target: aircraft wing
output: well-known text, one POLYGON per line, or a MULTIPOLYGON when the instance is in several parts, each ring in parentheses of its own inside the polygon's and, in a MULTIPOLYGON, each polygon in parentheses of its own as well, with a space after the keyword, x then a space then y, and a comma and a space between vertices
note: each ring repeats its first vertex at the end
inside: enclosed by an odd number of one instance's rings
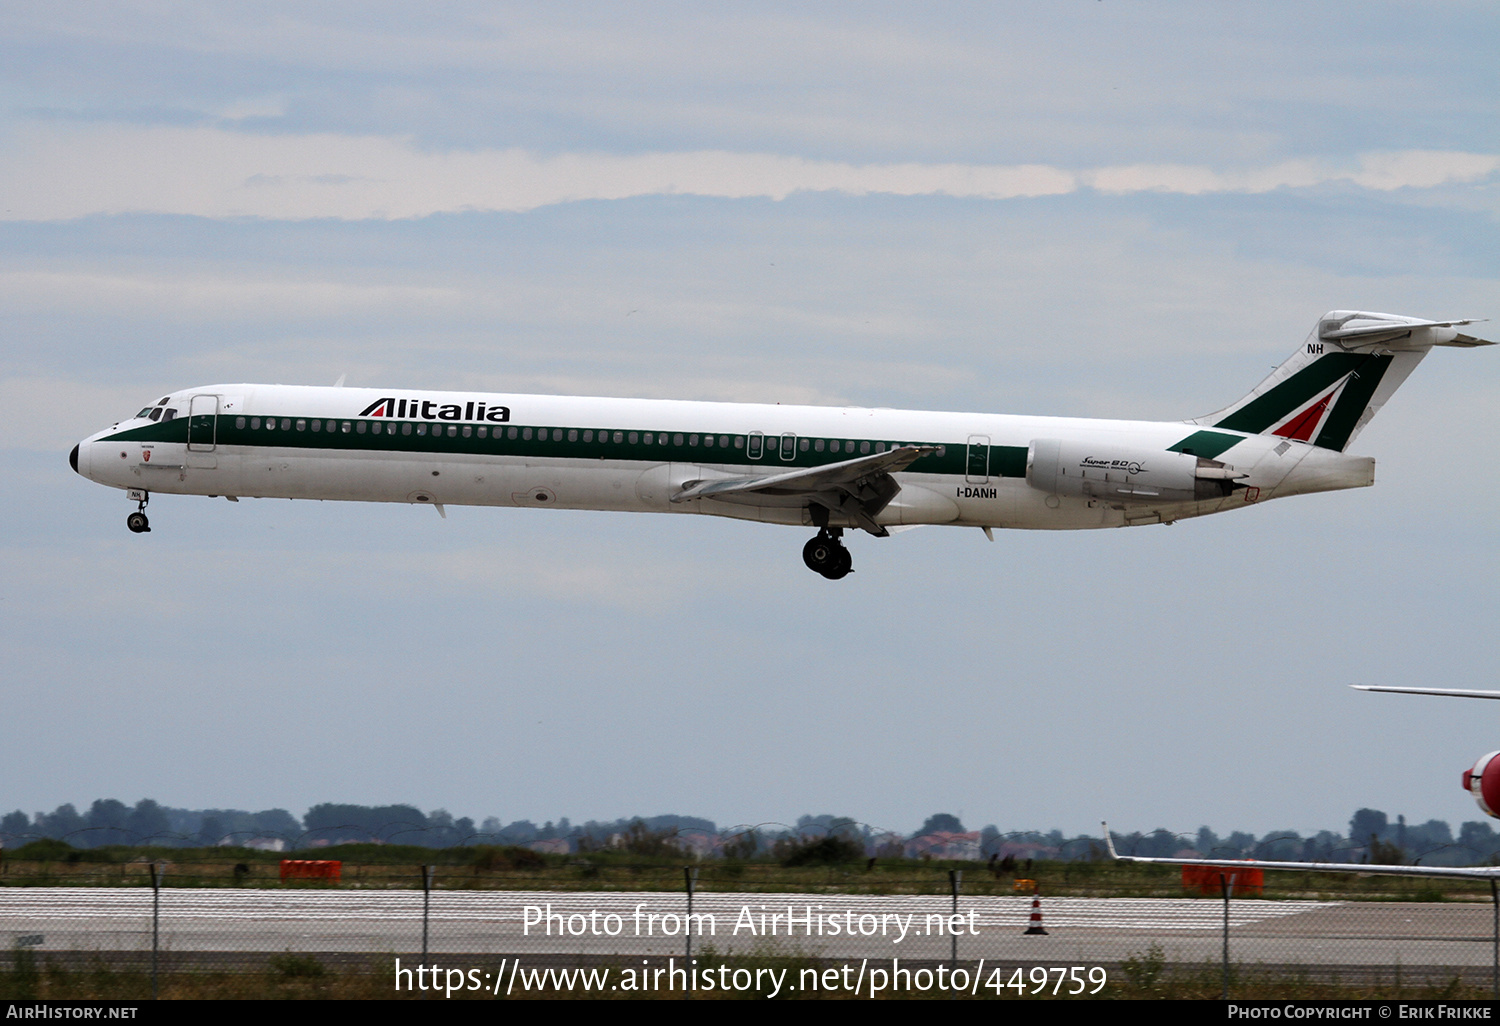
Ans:
POLYGON ((1185 859, 1157 857, 1126 856, 1117 853, 1108 826, 1104 822, 1104 836, 1110 857, 1118 862, 1130 862, 1213 867, 1236 869, 1252 868, 1309 872, 1334 872, 1433 878, 1452 878, 1500 880, 1500 866, 1484 867, 1435 867, 1348 863, 1292 862, 1246 859, 1185 859))
POLYGON ((936 453, 938 446, 909 445, 867 456, 814 468, 802 468, 779 473, 733 477, 687 482, 681 491, 671 497, 673 502, 705 499, 764 502, 766 498, 779 498, 800 504, 810 502, 849 516, 864 530, 877 536, 886 537, 890 532, 872 519, 900 492, 900 486, 891 475, 905 469, 920 457, 936 453))
POLYGON ((1451 689, 1411 688, 1382 686, 1350 685, 1353 689, 1372 692, 1379 692, 1413 694, 1434 695, 1438 696, 1500 699, 1500 691, 1451 689))

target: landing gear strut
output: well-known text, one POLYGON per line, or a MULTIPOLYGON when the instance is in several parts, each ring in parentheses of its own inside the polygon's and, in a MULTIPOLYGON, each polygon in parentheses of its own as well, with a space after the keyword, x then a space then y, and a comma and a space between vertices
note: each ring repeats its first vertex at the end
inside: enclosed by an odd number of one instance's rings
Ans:
POLYGON ((803 550, 804 561, 809 568, 832 580, 842 579, 852 570, 852 557, 840 540, 844 529, 823 527, 817 535, 806 543, 803 550))
POLYGON ((137 511, 128 515, 127 520, 127 528, 134 533, 146 533, 150 531, 149 521, 145 511, 149 498, 142 498, 139 502, 139 506, 137 511))

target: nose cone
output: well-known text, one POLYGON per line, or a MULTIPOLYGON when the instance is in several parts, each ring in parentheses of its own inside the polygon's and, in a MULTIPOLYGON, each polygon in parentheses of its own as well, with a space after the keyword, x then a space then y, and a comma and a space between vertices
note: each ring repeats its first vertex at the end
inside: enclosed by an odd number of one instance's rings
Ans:
POLYGON ((80 445, 75 444, 69 456, 69 461, 72 468, 75 472, 78 472, 78 465, 80 445))

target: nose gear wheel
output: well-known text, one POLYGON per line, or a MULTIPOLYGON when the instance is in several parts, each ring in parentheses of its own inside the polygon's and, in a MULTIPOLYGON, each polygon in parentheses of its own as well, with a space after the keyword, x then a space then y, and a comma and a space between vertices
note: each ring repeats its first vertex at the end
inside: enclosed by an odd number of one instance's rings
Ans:
POLYGON ((147 533, 151 530, 145 510, 149 499, 141 499, 137 511, 127 516, 127 528, 134 533, 147 533))

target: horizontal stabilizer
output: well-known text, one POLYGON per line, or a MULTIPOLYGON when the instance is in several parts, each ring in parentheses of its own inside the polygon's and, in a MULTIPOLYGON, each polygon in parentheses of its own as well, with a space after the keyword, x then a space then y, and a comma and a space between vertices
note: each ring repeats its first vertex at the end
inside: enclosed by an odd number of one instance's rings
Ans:
MULTIPOLYGON (((1417 328, 1452 328, 1481 322, 1488 319, 1464 319, 1440 321, 1421 320, 1390 315, 1374 314, 1360 314, 1336 327, 1326 327, 1339 322, 1324 321, 1318 336, 1325 340, 1369 340, 1375 337, 1405 333, 1417 328)), ((1467 347, 1496 344, 1489 341, 1466 335, 1455 333, 1455 339, 1447 341, 1434 341, 1433 344, 1467 347)))

